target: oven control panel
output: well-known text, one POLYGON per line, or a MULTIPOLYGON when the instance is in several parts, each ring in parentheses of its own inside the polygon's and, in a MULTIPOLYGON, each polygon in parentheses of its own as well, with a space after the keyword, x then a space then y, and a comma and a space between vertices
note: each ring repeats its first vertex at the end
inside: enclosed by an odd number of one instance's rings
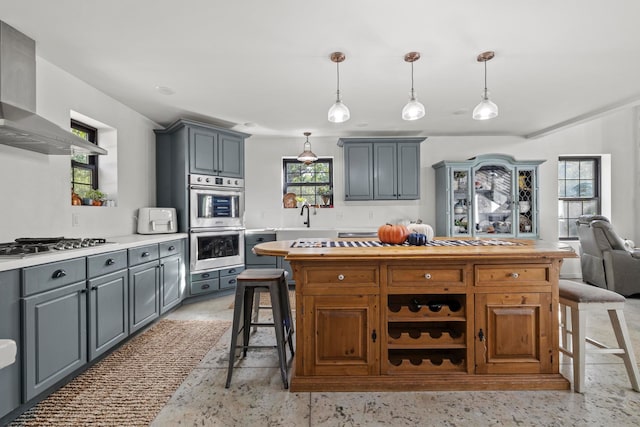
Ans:
POLYGON ((205 175, 201 175, 192 174, 190 177, 190 185, 198 185, 211 186, 233 188, 244 188, 244 179, 215 176, 205 175))

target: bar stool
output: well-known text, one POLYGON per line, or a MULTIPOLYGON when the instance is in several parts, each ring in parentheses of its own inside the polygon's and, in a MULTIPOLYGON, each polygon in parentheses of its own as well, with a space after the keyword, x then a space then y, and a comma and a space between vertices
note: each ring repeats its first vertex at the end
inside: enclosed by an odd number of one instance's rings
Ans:
POLYGON ((247 350, 251 348, 277 348, 281 374, 285 389, 288 389, 288 373, 286 355, 286 345, 288 341, 292 357, 294 353, 293 344, 293 325, 285 272, 283 269, 247 269, 238 275, 236 288, 228 373, 225 387, 229 389, 237 350, 243 349, 243 357, 247 356, 247 350), (254 305, 254 297, 256 292, 269 292, 271 299, 271 306, 273 318, 273 323, 260 323, 257 318, 252 319, 252 309, 254 305), (252 326, 261 327, 275 327, 276 346, 269 346, 249 345, 250 330, 252 326))
POLYGON ((640 376, 623 311, 625 301, 624 297, 612 291, 590 285, 582 284, 566 280, 559 280, 559 287, 560 318, 561 336, 560 351, 573 359, 573 385, 576 392, 582 393, 584 388, 585 364, 585 353, 604 353, 613 354, 623 359, 633 390, 640 391, 639 380, 640 376), (607 346, 586 336, 587 317, 590 310, 603 310, 607 310, 618 344, 617 348, 607 346), (586 348, 587 343, 597 348, 586 348))

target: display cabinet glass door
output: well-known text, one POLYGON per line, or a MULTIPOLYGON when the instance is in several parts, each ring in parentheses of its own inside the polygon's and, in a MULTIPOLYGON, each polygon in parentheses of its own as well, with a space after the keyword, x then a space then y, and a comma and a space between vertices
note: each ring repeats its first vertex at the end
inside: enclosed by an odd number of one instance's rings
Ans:
POLYGON ((512 235, 514 231, 514 220, 515 204, 513 198, 514 190, 514 169, 499 165, 486 165, 474 170, 474 215, 473 222, 477 234, 507 234, 512 235))
POLYGON ((450 225, 451 229, 451 235, 455 235, 470 236, 470 231, 469 226, 474 223, 468 220, 472 211, 470 192, 470 173, 469 169, 452 169, 453 179, 451 180, 453 189, 452 194, 453 198, 452 203, 453 215, 450 215, 454 222, 450 225))

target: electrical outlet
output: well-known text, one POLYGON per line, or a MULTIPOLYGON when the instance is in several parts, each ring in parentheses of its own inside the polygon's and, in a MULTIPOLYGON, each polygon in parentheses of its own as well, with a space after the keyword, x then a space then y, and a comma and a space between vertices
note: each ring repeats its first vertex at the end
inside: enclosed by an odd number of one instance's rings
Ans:
POLYGON ((72 213, 72 227, 78 227, 79 225, 79 214, 77 213, 72 213))

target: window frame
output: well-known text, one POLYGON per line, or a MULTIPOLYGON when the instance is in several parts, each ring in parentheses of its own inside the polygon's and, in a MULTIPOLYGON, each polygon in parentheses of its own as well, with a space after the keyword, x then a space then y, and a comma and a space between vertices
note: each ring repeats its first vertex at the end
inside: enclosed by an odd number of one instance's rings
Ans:
MULTIPOLYGON (((601 175, 602 171, 602 160, 601 156, 589 155, 583 156, 558 156, 558 165, 561 162, 568 162, 593 161, 594 166, 593 177, 594 185, 592 197, 562 197, 558 194, 557 198, 559 202, 581 202, 596 201, 596 211, 593 215, 600 215, 602 211, 602 191, 601 187, 602 179, 601 175)), ((558 239, 561 241, 575 241, 579 240, 579 236, 566 236, 560 235, 560 221, 563 219, 570 220, 568 216, 562 217, 558 216, 558 239)), ((566 172, 564 177, 558 176, 558 182, 566 179, 566 172)))
MULTIPOLYGON (((333 157, 319 157, 313 164, 322 163, 328 163, 328 168, 329 182, 327 183, 310 182, 306 183, 287 182, 287 164, 299 164, 303 163, 299 161, 294 157, 282 157, 282 195, 287 194, 287 188, 291 186, 312 187, 329 186, 332 192, 334 188, 334 161, 333 157)), ((328 206, 320 204, 317 205, 320 207, 324 207, 328 208, 333 207, 333 194, 330 194, 330 202, 328 206)), ((316 199, 321 196, 316 189, 315 195, 316 199)), ((281 206, 286 209, 284 203, 281 206)))
MULTIPOLYGON (((75 189, 76 184, 82 184, 74 181, 74 169, 82 169, 90 171, 91 175, 91 186, 94 190, 99 188, 98 177, 98 155, 88 155, 88 163, 82 163, 75 160, 71 157, 71 166, 72 170, 71 183, 72 189, 75 189)), ((87 140, 93 144, 98 145, 98 129, 77 120, 71 118, 70 123, 71 129, 75 129, 87 133, 88 137, 87 140)))

